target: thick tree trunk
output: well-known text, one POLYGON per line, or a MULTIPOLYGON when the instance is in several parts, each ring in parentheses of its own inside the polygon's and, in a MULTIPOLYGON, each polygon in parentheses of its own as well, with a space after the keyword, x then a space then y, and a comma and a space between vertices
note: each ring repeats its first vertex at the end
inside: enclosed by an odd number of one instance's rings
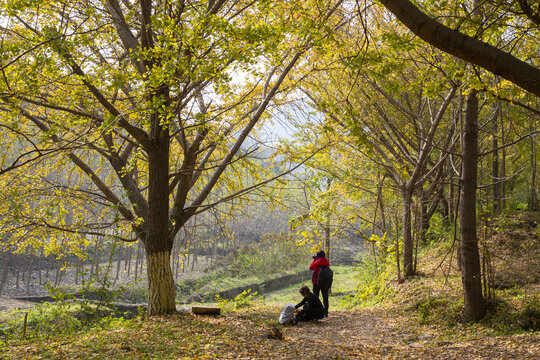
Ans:
MULTIPOLYGON (((157 315, 176 312, 175 297, 175 285, 170 263, 172 244, 169 240, 169 194, 168 189, 169 151, 168 136, 162 136, 156 141, 155 148, 148 152, 149 174, 148 199, 149 209, 147 228, 146 246, 148 285, 148 316, 157 315)), ((164 133, 166 130, 161 129, 164 133)))
POLYGON ((482 319, 486 312, 486 305, 482 292, 480 260, 476 230, 476 201, 477 179, 478 139, 478 106, 477 91, 473 91, 467 96, 466 104, 464 130, 462 177, 462 190, 460 211, 462 278, 464 294, 464 313, 466 321, 476 321, 482 319))
POLYGON ((175 297, 175 286, 170 264, 170 252, 166 250, 161 252, 153 251, 147 254, 148 291, 148 312, 149 316, 176 312, 175 297))
POLYGON ((411 228, 412 226, 411 215, 412 195, 412 191, 408 187, 404 187, 402 192, 403 200, 403 272, 405 277, 414 275, 413 249, 414 247, 411 228))

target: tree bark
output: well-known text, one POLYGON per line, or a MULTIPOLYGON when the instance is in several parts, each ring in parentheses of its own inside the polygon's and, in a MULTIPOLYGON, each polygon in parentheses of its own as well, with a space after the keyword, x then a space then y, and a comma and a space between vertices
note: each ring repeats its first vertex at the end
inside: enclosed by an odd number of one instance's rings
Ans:
POLYGON ((403 198, 403 272, 405 277, 414 275, 414 268, 413 253, 414 247, 411 228, 412 226, 411 216, 412 194, 412 190, 406 187, 402 190, 403 198))
POLYGON ((540 69, 518 59, 502 50, 477 39, 466 35, 456 30, 451 29, 431 18, 423 12, 409 0, 381 0, 382 4, 395 15, 397 19, 401 22, 421 39, 447 53, 479 66, 510 81, 535 95, 540 97, 540 69))
POLYGON ((500 188, 502 183, 500 181, 499 159, 498 146, 498 115, 500 104, 496 104, 494 109, 494 113, 492 119, 492 147, 494 150, 493 154, 492 169, 493 192, 492 196, 493 206, 493 214, 498 215, 501 210, 501 193, 500 188))
POLYGON ((467 97, 465 113, 462 170, 462 189, 460 210, 462 278, 464 294, 464 315, 466 321, 476 321, 482 319, 486 312, 486 305, 482 292, 480 260, 476 230, 476 201, 477 179, 478 141, 478 104, 477 93, 474 89, 467 97))
POLYGON ((2 295, 3 291, 3 289, 7 281, 7 277, 9 270, 9 263, 11 255, 10 251, 5 251, 2 257, 3 259, 2 274, 0 278, 0 296, 2 295))
POLYGON ((397 280, 400 284, 402 281, 401 276, 400 261, 399 240, 399 224, 398 215, 396 211, 395 218, 395 255, 397 274, 397 280))
MULTIPOLYGON (((531 155, 530 159, 531 165, 531 190, 530 211, 538 211, 538 201, 536 185, 537 162, 535 138, 531 136, 530 142, 531 144, 531 155)), ((535 126, 533 124, 531 131, 534 131, 535 126)))
MULTIPOLYGON (((501 178, 506 178, 506 147, 502 147, 501 164, 500 174, 501 178)), ((506 210, 506 181, 502 182, 500 187, 501 205, 501 211, 506 210)), ((501 141, 503 144, 506 143, 505 136, 504 122, 503 121, 504 118, 501 113, 500 120, 501 118, 501 141)))
POLYGON ((15 277, 16 279, 15 288, 18 290, 20 287, 19 283, 20 281, 20 269, 21 265, 19 259, 17 258, 15 259, 16 261, 15 265, 16 269, 15 277))
POLYGON ((137 255, 135 260, 134 273, 134 277, 136 282, 138 278, 139 264, 139 263, 141 255, 140 256, 141 250, 141 248, 140 241, 137 246, 137 255))
POLYGON ((30 294, 30 287, 32 274, 33 266, 33 261, 34 257, 33 254, 33 250, 32 250, 29 255, 28 268, 28 272, 26 282, 25 291, 25 295, 29 296, 28 295, 30 294))
POLYGON ((330 226, 328 222, 327 223, 324 227, 324 243, 325 255, 328 260, 329 261, 330 261, 331 247, 331 239, 330 226))
POLYGON ((156 125, 159 136, 154 136, 154 148, 148 151, 149 174, 148 195, 149 212, 148 217, 146 243, 148 286, 148 316, 176 312, 175 297, 175 285, 170 263, 172 244, 169 240, 169 195, 168 191, 169 151, 168 131, 160 125, 156 125))
POLYGON ((127 249, 125 261, 124 270, 128 269, 127 270, 127 275, 129 278, 131 271, 131 264, 132 250, 132 246, 129 246, 127 249))

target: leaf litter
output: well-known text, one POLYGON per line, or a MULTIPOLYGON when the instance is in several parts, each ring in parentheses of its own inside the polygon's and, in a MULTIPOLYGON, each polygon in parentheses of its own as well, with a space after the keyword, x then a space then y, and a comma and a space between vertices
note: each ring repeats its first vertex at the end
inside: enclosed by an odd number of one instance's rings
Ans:
POLYGON ((473 338, 462 336, 451 339, 443 335, 441 328, 435 325, 418 325, 397 308, 387 307, 334 311, 324 320, 291 326, 278 326, 284 338, 280 340, 267 336, 276 326, 279 307, 256 306, 219 316, 200 316, 189 313, 181 313, 166 317, 155 317, 142 321, 133 320, 117 325, 114 329, 101 330, 74 338, 35 344, 30 340, 23 344, 0 349, 0 358, 11 359, 222 359, 291 359, 301 358, 321 360, 334 359, 538 359, 540 352, 540 335, 536 333, 506 336, 488 336, 473 338))

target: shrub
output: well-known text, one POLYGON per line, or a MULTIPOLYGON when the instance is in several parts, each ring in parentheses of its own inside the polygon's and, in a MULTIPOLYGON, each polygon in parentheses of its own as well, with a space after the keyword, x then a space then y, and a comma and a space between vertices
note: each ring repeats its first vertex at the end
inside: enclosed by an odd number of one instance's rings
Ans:
POLYGON ((251 289, 249 289, 244 291, 231 300, 223 299, 218 295, 216 297, 216 301, 219 307, 231 310, 249 306, 252 302, 254 298, 257 294, 257 292, 251 293, 251 289))
POLYGON ((533 297, 532 299, 526 302, 523 310, 519 313, 517 317, 518 323, 523 330, 534 331, 540 331, 540 302, 538 297, 533 297))
POLYGON ((368 254, 364 253, 358 257, 355 268, 355 272, 357 273, 358 286, 354 297, 349 299, 350 305, 356 305, 361 303, 370 304, 376 303, 382 301, 392 290, 386 286, 387 280, 389 277, 391 266, 380 259, 376 262, 374 258, 368 254))

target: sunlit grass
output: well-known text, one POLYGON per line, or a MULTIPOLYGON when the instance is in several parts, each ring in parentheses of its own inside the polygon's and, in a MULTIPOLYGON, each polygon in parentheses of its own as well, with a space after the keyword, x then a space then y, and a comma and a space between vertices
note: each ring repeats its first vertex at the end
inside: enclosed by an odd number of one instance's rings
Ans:
MULTIPOLYGON (((334 309, 341 309, 346 308, 347 305, 345 300, 349 297, 353 296, 357 285, 356 272, 353 266, 331 266, 334 273, 334 278, 332 287, 332 291, 329 298, 330 307, 334 309)), ((301 285, 306 285, 312 288, 311 280, 297 283, 282 289, 265 294, 262 301, 269 304, 281 304, 290 303, 297 304, 301 299, 298 291, 301 285)))

